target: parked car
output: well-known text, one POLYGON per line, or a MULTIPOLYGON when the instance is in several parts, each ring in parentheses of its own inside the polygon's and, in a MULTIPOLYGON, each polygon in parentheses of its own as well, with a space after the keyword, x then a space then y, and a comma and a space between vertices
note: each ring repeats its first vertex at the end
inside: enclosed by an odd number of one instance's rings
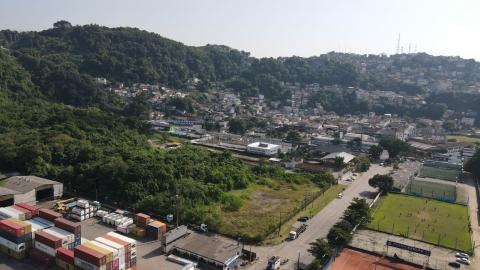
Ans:
POLYGON ((302 222, 306 222, 310 219, 308 218, 310 217, 305 216, 298 218, 298 220, 296 221, 302 222))
POLYGON ((457 258, 456 261, 463 264, 470 265, 471 262, 469 262, 471 261, 465 258, 457 258))
POLYGON ((457 262, 449 262, 448 265, 454 268, 460 268, 461 265, 457 262))
POLYGON ((465 253, 458 252, 454 255, 458 258, 464 258, 469 259, 469 255, 465 253))
POLYGON ((339 197, 339 199, 343 197, 343 193, 339 193, 337 196, 338 199, 339 197))

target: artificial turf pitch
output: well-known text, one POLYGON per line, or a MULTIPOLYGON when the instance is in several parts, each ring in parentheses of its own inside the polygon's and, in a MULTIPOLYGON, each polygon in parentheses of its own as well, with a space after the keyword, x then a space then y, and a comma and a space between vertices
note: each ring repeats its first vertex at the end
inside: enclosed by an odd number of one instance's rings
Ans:
POLYGON ((472 246, 469 228, 468 208, 465 206, 428 199, 399 194, 390 194, 380 199, 375 207, 372 219, 368 226, 371 229, 393 234, 438 245, 468 252, 472 252, 472 246))

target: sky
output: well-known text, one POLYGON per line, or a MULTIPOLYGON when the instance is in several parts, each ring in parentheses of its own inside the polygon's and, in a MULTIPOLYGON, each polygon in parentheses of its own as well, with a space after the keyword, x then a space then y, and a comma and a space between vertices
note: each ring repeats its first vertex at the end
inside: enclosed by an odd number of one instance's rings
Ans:
POLYGON ((210 44, 221 44, 249 52, 256 57, 301 56, 305 57, 323 54, 332 51, 365 54, 396 54, 399 33, 403 52, 424 52, 435 55, 458 56, 480 60, 480 0, 277 0, 95 0, 0 0, 0 29, 9 29, 21 31, 42 30, 50 28, 55 21, 65 19, 74 25, 97 24, 111 27, 126 26, 134 27, 153 32, 188 45, 199 46, 210 44))

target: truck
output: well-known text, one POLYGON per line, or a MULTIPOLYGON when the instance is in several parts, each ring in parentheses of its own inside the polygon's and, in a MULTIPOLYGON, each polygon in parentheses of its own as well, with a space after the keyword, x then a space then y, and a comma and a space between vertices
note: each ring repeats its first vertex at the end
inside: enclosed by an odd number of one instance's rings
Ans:
POLYGON ((280 257, 276 256, 274 256, 268 259, 267 270, 276 270, 280 269, 281 262, 280 257))
POLYGON ((295 240, 298 236, 297 232, 295 231, 290 231, 288 237, 289 240, 295 240))

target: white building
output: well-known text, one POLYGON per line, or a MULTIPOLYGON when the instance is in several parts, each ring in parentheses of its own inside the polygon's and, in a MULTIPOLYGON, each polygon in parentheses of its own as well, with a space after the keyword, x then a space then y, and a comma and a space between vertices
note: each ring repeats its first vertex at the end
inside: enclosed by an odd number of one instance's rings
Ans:
POLYGON ((249 153, 267 156, 272 156, 277 154, 280 149, 279 145, 261 142, 255 142, 247 145, 247 152, 249 153))

